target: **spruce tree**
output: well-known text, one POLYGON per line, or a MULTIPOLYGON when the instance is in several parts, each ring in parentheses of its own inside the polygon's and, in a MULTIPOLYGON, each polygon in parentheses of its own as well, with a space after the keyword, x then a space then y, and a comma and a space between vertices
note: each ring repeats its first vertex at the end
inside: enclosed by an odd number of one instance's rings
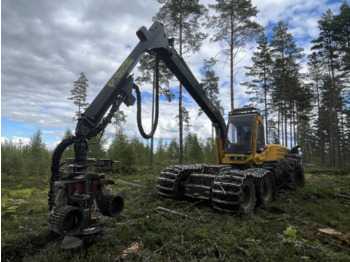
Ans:
POLYGON ((179 155, 179 145, 176 140, 177 139, 172 139, 167 150, 168 159, 173 163, 178 159, 179 155))
POLYGON ((202 148, 200 144, 197 136, 195 133, 191 133, 189 132, 185 140, 185 145, 184 149, 185 153, 185 157, 186 163, 190 164, 195 163, 203 163, 204 159, 202 148))
POLYGON ((30 139, 30 142, 28 148, 29 160, 28 167, 30 175, 39 176, 44 176, 44 174, 46 174, 50 159, 49 160, 49 155, 46 149, 46 147, 42 139, 42 132, 39 130, 37 130, 30 139))
POLYGON ((132 150, 127 136, 124 132, 123 128, 121 128, 117 130, 117 131, 107 152, 108 157, 118 161, 117 167, 118 167, 124 170, 135 164, 136 160, 136 156, 134 151, 132 150))

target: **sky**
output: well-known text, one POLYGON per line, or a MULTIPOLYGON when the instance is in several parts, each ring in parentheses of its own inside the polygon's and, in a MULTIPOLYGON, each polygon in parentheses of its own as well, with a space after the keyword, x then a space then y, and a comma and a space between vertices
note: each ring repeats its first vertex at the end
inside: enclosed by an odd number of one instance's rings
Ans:
MULTIPOLYGON (((152 24, 152 18, 162 6, 155 0, 111 0, 99 1, 87 0, 83 1, 9 0, 1 0, 1 141, 11 140, 15 143, 28 143, 36 131, 40 130, 48 149, 53 150, 60 141, 67 129, 74 131, 76 123, 73 119, 76 108, 68 98, 74 82, 82 71, 87 76, 89 85, 87 103, 92 101, 139 41, 135 33, 142 26, 149 28, 152 24)), ((309 54, 311 46, 310 41, 318 36, 317 22, 329 7, 335 14, 344 0, 252 0, 253 5, 260 11, 254 20, 267 28, 267 34, 271 34, 273 27, 281 20, 288 22, 289 32, 293 34, 297 46, 304 48, 304 53, 309 54)), ((178 109, 177 101, 169 103, 162 99, 160 103, 160 112, 159 123, 155 138, 170 139, 178 137, 177 113, 178 109)), ((240 55, 240 61, 235 77, 235 106, 245 106, 249 98, 240 82, 246 81, 244 66, 251 65, 251 57, 256 47, 255 42, 247 45, 240 55)), ((201 70, 204 58, 213 57, 220 53, 223 43, 213 43, 208 39, 203 43, 200 51, 184 58, 199 82, 203 77, 201 70)), ((184 102, 191 119, 191 130, 204 140, 211 135, 211 123, 204 114, 198 116, 198 107, 192 98, 185 92, 184 102)), ((225 57, 218 55, 219 62, 214 67, 216 75, 220 77, 220 100, 225 109, 225 118, 230 110, 229 91, 229 69, 224 63, 225 57)), ((127 121, 124 126, 124 130, 127 135, 140 137, 137 127, 136 116, 136 106, 128 107, 123 104, 121 108, 127 116, 127 121)), ((151 87, 143 84, 140 88, 143 95, 143 120, 146 131, 150 130, 151 108, 151 87)), ((104 134, 111 139, 115 131, 114 126, 108 126, 104 134)), ((177 81, 171 81, 171 87, 174 92, 178 92, 177 81)), ((215 4, 214 0, 199 1, 204 5, 215 4)), ((206 33, 213 34, 212 30, 204 29, 206 33)), ((140 73, 135 70, 135 77, 140 73)))

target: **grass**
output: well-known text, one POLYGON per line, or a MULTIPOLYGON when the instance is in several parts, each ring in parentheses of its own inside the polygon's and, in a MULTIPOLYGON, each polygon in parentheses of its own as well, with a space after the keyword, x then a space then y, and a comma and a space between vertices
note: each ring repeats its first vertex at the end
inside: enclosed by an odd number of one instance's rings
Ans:
POLYGON ((18 186, 15 178, 2 179, 2 210, 10 205, 14 206, 13 212, 2 213, 1 254, 2 261, 181 261, 350 261, 350 202, 343 195, 350 196, 350 174, 342 172, 334 174, 329 169, 323 171, 319 168, 307 167, 306 186, 294 192, 279 193, 277 200, 267 206, 258 208, 254 214, 238 216, 217 212, 204 202, 183 201, 177 202, 159 197, 155 188, 158 171, 140 170, 131 175, 126 174, 110 175, 108 177, 118 181, 112 189, 125 199, 125 208, 120 218, 100 217, 101 222, 106 224, 106 232, 97 238, 94 244, 79 253, 62 252, 58 247, 62 237, 50 231, 47 219, 49 214, 47 207, 47 184, 43 179, 31 180, 24 185, 18 186), (135 253, 123 256, 122 252, 136 241, 141 244, 135 253), (160 206, 187 215, 187 217, 166 212, 160 212, 155 209, 160 206), (319 228, 330 228, 342 233, 338 235, 321 233, 319 228), (119 182, 118 179, 142 185, 140 188, 119 182), (9 199, 14 201, 12 205, 9 199))

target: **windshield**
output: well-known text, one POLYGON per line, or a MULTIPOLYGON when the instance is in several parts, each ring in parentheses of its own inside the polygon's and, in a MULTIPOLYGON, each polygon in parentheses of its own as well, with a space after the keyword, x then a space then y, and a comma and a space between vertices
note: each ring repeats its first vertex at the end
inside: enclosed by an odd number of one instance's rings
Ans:
POLYGON ((226 153, 250 154, 252 153, 252 137, 253 129, 254 125, 255 115, 241 115, 239 116, 232 116, 229 118, 227 132, 226 153))

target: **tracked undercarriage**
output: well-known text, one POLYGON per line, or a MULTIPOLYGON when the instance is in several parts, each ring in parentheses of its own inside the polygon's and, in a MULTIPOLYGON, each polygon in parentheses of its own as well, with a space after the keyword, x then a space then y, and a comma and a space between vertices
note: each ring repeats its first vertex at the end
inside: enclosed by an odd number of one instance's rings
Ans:
POLYGON ((165 168, 160 174, 157 183, 158 193, 164 197, 169 197, 178 200, 186 197, 194 199, 199 199, 210 200, 214 208, 221 211, 240 214, 253 212, 256 206, 265 205, 271 202, 276 198, 277 188, 282 188, 296 189, 304 185, 304 174, 301 166, 295 158, 283 158, 278 162, 270 163, 260 167, 240 169, 226 165, 221 165, 211 166, 202 164, 188 165, 176 165, 165 168))

